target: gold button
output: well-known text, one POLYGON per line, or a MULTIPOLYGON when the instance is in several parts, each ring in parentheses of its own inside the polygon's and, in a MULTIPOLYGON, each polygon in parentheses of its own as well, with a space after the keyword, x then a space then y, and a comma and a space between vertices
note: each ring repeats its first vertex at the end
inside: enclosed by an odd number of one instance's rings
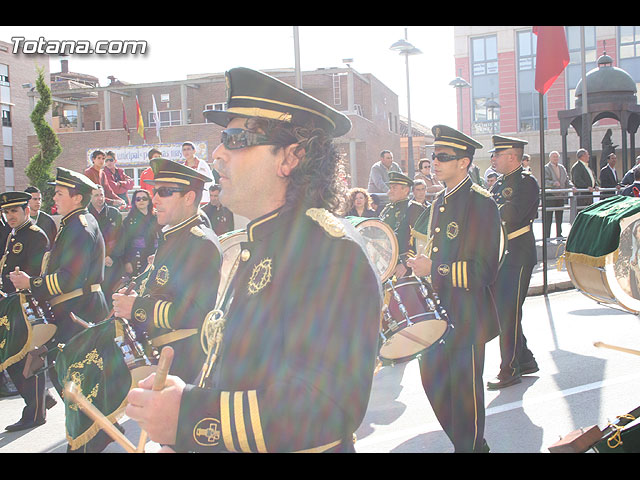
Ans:
POLYGON ((441 231, 440 227, 436 227, 435 230, 436 233, 439 233, 441 231))
POLYGON ((248 261, 251 255, 249 250, 245 249, 243 249, 241 253, 241 260, 244 262, 248 261))
POLYGON ((445 211, 445 207, 443 206, 442 205, 439 209, 440 212, 444 212, 445 211))
POLYGON ((432 249, 435 254, 436 251, 437 253, 439 249, 438 248, 438 247, 433 247, 433 249, 432 249))

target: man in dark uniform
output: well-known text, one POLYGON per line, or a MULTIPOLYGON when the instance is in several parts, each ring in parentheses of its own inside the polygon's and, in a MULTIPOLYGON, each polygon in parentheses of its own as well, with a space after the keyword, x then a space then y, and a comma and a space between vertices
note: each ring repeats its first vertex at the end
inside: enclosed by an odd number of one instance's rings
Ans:
POLYGON ((345 188, 337 174, 341 158, 331 138, 346 134, 350 128, 349 118, 283 82, 254 70, 240 68, 227 71, 228 111, 205 111, 208 120, 223 125, 222 142, 213 153, 216 169, 220 174, 221 202, 237 214, 248 218, 247 241, 243 241, 229 288, 217 311, 206 318, 205 339, 211 356, 197 385, 188 385, 171 375, 163 392, 153 392, 149 382, 129 392, 126 414, 139 422, 153 441, 172 446, 179 451, 226 451, 263 452, 314 451, 354 452, 353 434, 366 412, 376 360, 381 309, 381 287, 355 228, 334 216, 345 188), (154 401, 157 394, 163 396, 163 402, 154 401))
POLYGON ((171 372, 187 381, 194 381, 205 359, 200 337, 202 323, 207 313, 215 308, 222 258, 220 245, 216 235, 207 225, 198 210, 205 182, 211 182, 210 178, 184 165, 162 158, 155 158, 150 162, 155 178, 147 181, 154 186, 152 198, 156 209, 158 222, 163 227, 153 262, 136 280, 138 291, 128 295, 121 291, 113 295, 115 316, 129 320, 137 332, 146 334, 158 351, 165 345, 171 345, 175 353, 171 372))
MULTIPOLYGON (((59 230, 52 249, 45 256, 42 274, 31 275, 21 270, 10 272, 10 279, 17 289, 29 289, 37 301, 47 301, 50 305, 57 328, 55 339, 56 343, 64 344, 85 328, 73 320, 71 313, 88 322, 100 322, 109 314, 107 304, 101 286, 103 280, 105 251, 104 241, 96 219, 86 210, 91 198, 91 193, 97 185, 84 175, 58 166, 56 177, 54 199, 58 213, 62 216, 59 230)), ((88 444, 83 447, 81 451, 102 451, 111 440, 102 430, 88 444)), ((59 383, 56 375, 50 375, 51 380, 59 394, 62 395, 63 387, 59 383)))
POLYGON ((42 195, 39 189, 34 186, 30 186, 25 189, 25 192, 31 194, 31 200, 29 201, 30 215, 32 222, 43 230, 49 239, 49 248, 52 248, 57 232, 57 226, 54 219, 48 214, 41 209, 42 203, 42 195))
MULTIPOLYGON (((9 278, 9 273, 17 267, 31 275, 39 275, 44 254, 49 250, 49 241, 44 231, 32 223, 29 216, 30 209, 28 204, 31 197, 30 193, 20 192, 6 192, 0 195, 0 207, 11 229, 3 245, 3 255, 0 261, 0 289, 8 295, 17 291, 9 278)), ((23 410, 20 420, 16 423, 5 427, 7 431, 17 431, 36 427, 46 422, 46 406, 50 408, 57 403, 50 395, 46 395, 47 403, 45 403, 45 377, 44 373, 25 379, 23 371, 26 362, 25 358, 7 367, 7 372, 26 404, 23 410)))
POLYGON ((447 185, 446 190, 441 191, 416 223, 415 230, 432 238, 431 250, 407 262, 417 276, 429 277, 454 327, 444 339, 444 344, 436 344, 424 352, 419 360, 423 388, 443 429, 453 444, 456 452, 485 452, 490 449, 484 439, 485 415, 483 380, 485 344, 500 333, 496 308, 490 288, 496 277, 499 263, 500 221, 497 207, 487 191, 472 181, 469 172, 475 150, 483 145, 449 126, 435 125, 432 130, 434 137, 433 167, 437 179, 447 185))
POLYGON ((396 267, 395 274, 397 278, 403 277, 407 273, 406 260, 411 257, 415 256, 416 250, 415 241, 411 235, 411 230, 414 226, 417 219, 424 211, 426 207, 408 197, 415 182, 402 173, 396 172, 389 172, 388 193, 389 199, 389 203, 385 206, 380 215, 381 220, 390 226, 393 230, 398 240, 399 252, 398 264, 396 267))
POLYGON ((513 138, 495 135, 492 137, 494 146, 493 151, 496 171, 502 175, 490 191, 500 210, 501 219, 506 229, 507 237, 507 252, 495 283, 492 289, 497 303, 501 329, 500 338, 501 364, 497 377, 486 384, 491 391, 521 382, 521 375, 538 372, 538 366, 531 351, 527 347, 526 339, 522 331, 522 309, 527 293, 533 269, 537 261, 535 242, 532 225, 536 217, 539 200, 539 184, 531 173, 523 170, 521 160, 526 141, 513 138))
POLYGON ((210 201, 200 209, 205 212, 211 223, 211 227, 215 232, 219 236, 234 230, 234 217, 232 212, 226 207, 221 204, 219 200, 219 195, 221 188, 219 184, 213 184, 209 187, 210 201))

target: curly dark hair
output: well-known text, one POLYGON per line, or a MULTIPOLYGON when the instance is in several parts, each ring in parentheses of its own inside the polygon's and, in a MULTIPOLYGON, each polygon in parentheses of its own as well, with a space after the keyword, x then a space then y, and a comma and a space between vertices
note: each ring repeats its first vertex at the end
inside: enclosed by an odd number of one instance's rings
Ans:
POLYGON ((347 187, 341 178, 346 178, 344 159, 333 142, 331 137, 322 129, 311 126, 302 127, 275 120, 253 118, 247 120, 246 127, 251 131, 261 130, 273 143, 273 153, 292 144, 299 144, 294 153, 299 159, 298 165, 291 172, 287 189, 284 208, 288 209, 297 207, 308 208, 324 208, 332 212, 337 212, 340 208, 346 195, 347 187))

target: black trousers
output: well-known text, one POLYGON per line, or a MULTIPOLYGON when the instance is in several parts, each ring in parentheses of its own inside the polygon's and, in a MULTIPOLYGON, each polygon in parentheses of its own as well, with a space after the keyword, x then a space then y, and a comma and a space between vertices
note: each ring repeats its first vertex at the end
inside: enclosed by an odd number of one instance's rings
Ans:
POLYGON ((534 265, 517 265, 503 264, 500 269, 495 283, 492 289, 498 310, 500 329, 500 341, 501 363, 499 376, 512 376, 520 373, 520 364, 532 361, 534 356, 527 346, 527 341, 522 329, 522 310, 529 286, 534 265))
POLYGON ((422 385, 437 418, 444 431, 453 444, 456 453, 484 452, 488 448, 484 439, 485 415, 483 375, 485 355, 485 344, 454 348, 449 342, 435 344, 420 356, 419 362, 422 385))
MULTIPOLYGON (((556 231, 556 237, 562 237, 562 223, 564 211, 560 210, 555 211, 546 211, 544 219, 544 238, 550 238, 551 226, 552 220, 555 215, 556 231)), ((546 208, 560 207, 564 206, 564 200, 560 199, 560 200, 552 198, 546 198, 546 208)))
POLYGON ((26 403, 22 413, 22 419, 26 421, 28 420, 33 421, 40 420, 45 418, 45 374, 43 373, 26 378, 24 377, 23 372, 27 357, 7 367, 7 372, 19 393, 26 403))

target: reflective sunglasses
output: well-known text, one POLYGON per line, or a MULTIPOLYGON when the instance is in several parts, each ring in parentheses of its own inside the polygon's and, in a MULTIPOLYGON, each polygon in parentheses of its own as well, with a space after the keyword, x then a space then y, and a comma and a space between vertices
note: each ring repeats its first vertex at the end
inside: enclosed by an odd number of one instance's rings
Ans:
POLYGON ((221 136, 221 142, 227 149, 232 150, 240 149, 252 146, 265 145, 272 145, 274 144, 266 135, 260 134, 239 128, 228 128, 230 129, 223 130, 221 136))
POLYGON ((153 192, 154 197, 156 194, 160 197, 164 198, 172 196, 175 193, 185 192, 186 190, 182 188, 174 187, 160 186, 162 187, 153 188, 152 192, 153 192))
POLYGON ((448 162, 454 160, 465 158, 467 158, 467 156, 461 156, 451 155, 444 153, 440 153, 436 154, 434 153, 436 152, 432 153, 432 160, 437 160, 440 162, 448 162))

